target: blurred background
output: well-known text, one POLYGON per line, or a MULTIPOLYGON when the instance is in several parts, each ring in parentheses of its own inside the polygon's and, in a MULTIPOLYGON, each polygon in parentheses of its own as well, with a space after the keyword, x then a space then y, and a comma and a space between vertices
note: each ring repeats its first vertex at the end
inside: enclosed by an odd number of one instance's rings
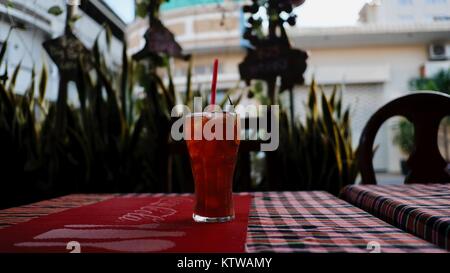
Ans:
MULTIPOLYGON (((284 24, 292 47, 308 51, 307 69, 304 76, 307 82, 294 88, 291 99, 287 92, 278 94, 280 102, 293 108, 294 118, 301 120, 308 116, 309 109, 305 106, 310 96, 313 79, 326 96, 331 96, 335 85, 341 91, 342 108, 349 108, 351 134, 350 145, 355 149, 364 126, 375 111, 389 101, 415 90, 435 90, 449 93, 450 45, 450 0, 445 0, 307 0, 303 5, 293 4, 293 13, 297 19, 294 25, 284 24)), ((173 97, 187 97, 190 93, 205 94, 209 89, 214 58, 220 58, 218 93, 221 100, 227 95, 243 104, 267 104, 264 85, 254 81, 250 88, 241 80, 238 67, 246 55, 249 41, 243 38, 250 17, 241 8, 253 1, 223 0, 171 0, 158 2, 157 16, 172 33, 186 55, 191 55, 190 61, 170 56, 164 59, 164 65, 157 68, 155 73, 160 76, 161 84, 171 90, 173 97)), ((15 78, 13 92, 19 95, 27 94, 33 81, 41 75, 44 66, 48 71, 45 87, 36 83, 36 89, 45 88, 45 101, 57 101, 60 91, 60 74, 57 67, 43 50, 42 42, 62 35, 66 26, 66 4, 64 0, 0 0, 0 45, 7 44, 0 68, 0 74, 15 78), (13 76, 13 72, 19 65, 21 69, 13 76)), ((116 0, 90 0, 81 2, 78 19, 73 23, 72 32, 89 49, 98 49, 105 69, 112 73, 110 77, 112 83, 124 76, 123 70, 127 68, 127 92, 138 110, 140 101, 153 86, 142 82, 142 67, 130 65, 132 58, 146 46, 145 34, 149 28, 148 6, 152 1, 116 0), (124 50, 130 61, 124 62, 124 50), (129 83, 131 78, 136 79, 136 83, 129 83)), ((404 119, 396 118, 387 122, 377 134, 374 162, 380 184, 402 183, 406 171, 405 160, 413 148, 413 129, 404 119)), ((94 187, 96 191, 190 191, 192 186, 154 187, 140 185, 136 182, 133 187, 94 187)), ((252 163, 250 178, 253 184, 263 184, 265 166, 263 153, 251 151, 250 158, 252 163)), ((449 161, 450 151, 448 121, 443 120, 439 141, 442 155, 449 161)), ((68 104, 75 108, 80 107, 79 86, 68 84, 68 104)), ((124 113, 131 139, 139 119, 139 110, 124 113)), ((72 191, 91 191, 77 187, 57 191, 48 190, 48 173, 44 173, 39 184, 43 192, 60 193, 72 191)), ((270 23, 262 3, 256 17, 261 19, 263 30, 270 23)), ((126 170, 122 176, 106 170, 96 178, 112 176, 118 179, 130 179, 126 170)), ((171 163, 169 179, 179 180, 187 174, 176 175, 178 165, 171 163)), ((145 181, 155 181, 162 178, 156 174, 149 174, 145 181)), ((161 151, 153 151, 157 155, 148 162, 157 162, 161 151)), ((122 168, 121 162, 106 168, 122 168)), ((131 172, 145 173, 143 166, 131 172)), ((86 166, 73 159, 76 164, 86 166)), ((88 185, 92 178, 86 178, 88 185)), ((40 124, 35 131, 40 132, 40 124)), ((279 14, 286 17, 294 15, 279 14)), ((135 181, 142 181, 140 176, 135 181)))

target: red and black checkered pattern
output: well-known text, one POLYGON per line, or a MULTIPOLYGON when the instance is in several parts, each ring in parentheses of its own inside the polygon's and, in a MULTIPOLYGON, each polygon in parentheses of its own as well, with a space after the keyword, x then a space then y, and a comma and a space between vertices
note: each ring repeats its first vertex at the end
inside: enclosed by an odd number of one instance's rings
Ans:
MULTIPOLYGON (((402 231, 380 220, 358 208, 325 192, 268 192, 266 193, 253 193, 254 197, 250 211, 246 248, 246 252, 359 252, 366 253, 374 250, 368 249, 368 244, 379 245, 381 252, 394 252, 398 253, 413 252, 446 252, 446 251, 410 234, 402 231)), ((26 221, 30 219, 76 207, 90 204, 113 197, 116 195, 71 195, 17 208, 0 211, 0 228, 26 221)), ((130 194, 130 198, 138 195, 130 194)))
POLYGON ((356 207, 325 192, 270 192, 254 194, 253 207, 250 212, 247 242, 247 252, 359 252, 368 253, 368 244, 379 245, 381 252, 405 253, 410 252, 438 252, 442 250, 427 242, 390 225, 356 207))
POLYGON ((388 185, 384 186, 370 185, 356 185, 345 187, 341 194, 341 197, 354 205, 363 209, 385 221, 391 224, 450 251, 450 185, 446 184, 411 184, 409 185, 388 185))

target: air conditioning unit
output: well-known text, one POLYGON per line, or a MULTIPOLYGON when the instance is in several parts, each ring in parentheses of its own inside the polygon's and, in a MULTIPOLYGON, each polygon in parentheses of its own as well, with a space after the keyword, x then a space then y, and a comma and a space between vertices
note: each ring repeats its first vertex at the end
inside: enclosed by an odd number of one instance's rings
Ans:
POLYGON ((450 59, 450 44, 446 44, 442 43, 440 44, 433 44, 429 46, 429 59, 432 60, 445 60, 450 59))

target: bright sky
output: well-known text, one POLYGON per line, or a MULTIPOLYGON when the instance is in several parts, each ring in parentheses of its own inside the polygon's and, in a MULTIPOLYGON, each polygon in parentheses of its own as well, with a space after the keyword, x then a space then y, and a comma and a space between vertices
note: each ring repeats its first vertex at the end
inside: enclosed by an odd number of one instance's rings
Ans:
POLYGON ((351 25, 356 23, 359 17, 359 12, 362 7, 369 0, 307 0, 304 4, 297 9, 298 19, 298 26, 336 26, 351 25))
MULTIPOLYGON (((298 24, 301 26, 338 26, 355 24, 358 18, 358 13, 361 8, 368 0, 306 0, 305 4, 297 9, 297 13, 299 16, 298 24)), ((131 22, 134 18, 134 0, 105 0, 117 14, 119 14, 126 23, 131 22)))
POLYGON ((135 0, 103 0, 108 4, 109 4, 112 9, 121 17, 123 21, 127 23, 131 23, 134 19, 135 12, 134 8, 134 4, 135 0))

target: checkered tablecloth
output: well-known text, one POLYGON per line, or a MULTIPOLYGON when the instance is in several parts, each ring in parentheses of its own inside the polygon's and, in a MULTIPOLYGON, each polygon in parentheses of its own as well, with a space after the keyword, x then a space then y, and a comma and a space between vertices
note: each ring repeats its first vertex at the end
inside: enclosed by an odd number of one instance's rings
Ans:
POLYGON ((345 187, 341 194, 341 197, 354 205, 363 209, 391 224, 450 251, 450 184, 411 184, 409 185, 389 185, 385 186, 367 185, 356 185, 345 187))
MULTIPOLYGON (((423 240, 394 227, 353 206, 346 202, 324 192, 268 192, 266 193, 253 193, 254 197, 250 211, 246 248, 247 252, 366 252, 377 251, 378 247, 381 252, 445 252, 445 251, 423 240)), ((17 208, 0 211, 0 227, 5 227, 37 217, 88 204, 111 198, 114 195, 72 195, 17 208)))

